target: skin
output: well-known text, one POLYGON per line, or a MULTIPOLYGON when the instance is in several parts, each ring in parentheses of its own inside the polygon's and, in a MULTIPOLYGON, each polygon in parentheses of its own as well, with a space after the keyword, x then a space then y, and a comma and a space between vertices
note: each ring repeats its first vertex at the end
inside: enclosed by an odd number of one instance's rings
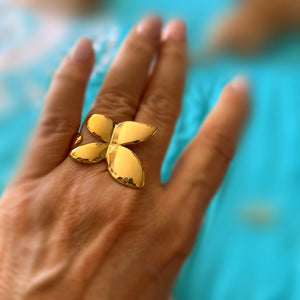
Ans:
MULTIPOLYGON (((134 151, 141 160, 146 176, 146 186, 142 189, 132 189, 115 182, 107 171, 105 162, 94 165, 83 165, 72 160, 68 155, 72 138, 79 128, 82 106, 87 83, 94 61, 90 40, 81 38, 79 44, 90 48, 91 56, 81 61, 76 60, 74 51, 67 56, 54 77, 34 136, 23 165, 15 179, 6 190, 0 202, 0 298, 8 300, 98 299, 166 299, 170 293, 173 282, 183 262, 191 251, 206 208, 221 182, 233 155, 239 134, 247 114, 247 93, 240 80, 227 84, 218 102, 180 158, 168 183, 160 184, 160 169, 178 116, 184 85, 186 62, 185 26, 182 21, 172 19, 161 34, 161 21, 156 17, 149 17, 132 29, 122 46, 110 69, 90 112, 105 114, 117 122, 133 120, 158 126, 159 131, 150 141, 134 146, 134 151), (155 54, 157 59, 149 77, 149 70, 155 54)), ((83 125, 82 135, 85 143, 94 140, 83 125)))
POLYGON ((247 54, 256 52, 260 50, 268 44, 273 39, 292 30, 300 30, 300 5, 299 0, 241 0, 239 6, 226 18, 220 22, 213 38, 214 44, 220 49, 229 49, 241 53, 247 54))
POLYGON ((12 0, 19 5, 29 8, 35 11, 39 11, 49 13, 49 12, 67 15, 72 14, 78 15, 82 14, 89 13, 98 5, 100 1, 90 0, 66 0, 62 1, 56 0, 50 0, 52 1, 46 0, 42 1, 36 0, 12 0))
MULTIPOLYGON (((210 42, 218 50, 228 50, 243 54, 256 53, 269 44, 271 40, 292 30, 300 30, 300 7, 299 0, 241 0, 236 9, 228 16, 220 21, 218 20, 210 42)), ((55 0, 48 1, 28 0, 13 0, 17 3, 30 8, 50 12, 48 11, 59 13, 76 14, 89 13, 96 5, 98 1, 90 0, 67 0, 63 1, 55 0)))

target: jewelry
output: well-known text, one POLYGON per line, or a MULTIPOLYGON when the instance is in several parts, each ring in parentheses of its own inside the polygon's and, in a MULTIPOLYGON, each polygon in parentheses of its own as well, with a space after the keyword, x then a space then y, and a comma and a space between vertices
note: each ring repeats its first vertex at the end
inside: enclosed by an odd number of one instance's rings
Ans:
POLYGON ((100 141, 78 146, 81 142, 82 138, 80 134, 75 135, 72 145, 72 147, 76 147, 69 154, 71 158, 80 163, 91 164, 97 163, 105 159, 107 160, 108 170, 112 177, 121 184, 131 187, 137 188, 141 188, 144 186, 145 178, 144 172, 142 168, 141 163, 135 153, 124 146, 145 141, 151 137, 157 132, 157 128, 153 126, 132 121, 128 121, 116 124, 108 117, 98 114, 93 114, 88 119, 86 124, 88 131, 102 141, 100 141))

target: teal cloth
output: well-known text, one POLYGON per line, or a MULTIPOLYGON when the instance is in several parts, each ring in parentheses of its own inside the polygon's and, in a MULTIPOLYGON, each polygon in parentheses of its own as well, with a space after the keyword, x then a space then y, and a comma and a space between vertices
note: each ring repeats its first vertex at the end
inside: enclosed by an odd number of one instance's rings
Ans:
MULTIPOLYGON (((196 133, 204 118, 214 105, 223 86, 238 72, 246 73, 251 80, 252 91, 251 100, 251 115, 236 155, 218 192, 208 210, 193 251, 180 272, 173 290, 175 300, 299 300, 300 296, 300 237, 300 162, 299 158, 300 140, 299 126, 300 106, 300 74, 299 37, 294 36, 280 42, 272 49, 252 60, 239 59, 234 57, 222 57, 202 65, 191 65, 188 75, 182 111, 162 171, 162 179, 167 180, 173 165, 183 149, 196 133)), ((66 37, 30 64, 18 69, 11 68, 0 74, 0 187, 2 191, 21 157, 29 135, 37 120, 53 71, 78 37, 82 35, 90 36, 95 42, 97 61, 88 89, 84 109, 86 114, 104 77, 110 61, 130 27, 145 12, 153 11, 162 15, 166 19, 177 16, 187 21, 190 51, 195 51, 203 40, 205 27, 220 9, 232 4, 227 1, 216 0, 206 1, 160 1, 114 0, 109 3, 109 7, 117 16, 117 20, 106 21, 96 18, 68 23, 66 37)), ((4 36, 5 43, 0 42, 0 54, 17 47, 37 31, 39 21, 31 13, 19 10, 18 19, 23 29, 18 35, 4 36)), ((0 4, 0 27, 9 29, 8 19, 1 16, 15 15, 17 11, 10 9, 10 4, 0 4)))

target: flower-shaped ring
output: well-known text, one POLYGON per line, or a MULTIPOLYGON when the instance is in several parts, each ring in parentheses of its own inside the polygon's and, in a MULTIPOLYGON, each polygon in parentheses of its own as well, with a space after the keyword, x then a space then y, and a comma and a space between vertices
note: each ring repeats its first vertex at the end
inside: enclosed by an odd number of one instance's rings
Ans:
POLYGON ((91 164, 97 163, 105 159, 107 160, 108 170, 112 177, 120 183, 130 187, 139 188, 143 188, 145 181, 145 175, 140 161, 134 152, 124 146, 145 141, 151 137, 157 132, 157 128, 153 126, 132 121, 128 121, 117 124, 114 123, 113 120, 103 115, 98 114, 94 114, 89 117, 86 125, 89 131, 101 141, 78 146, 82 142, 82 138, 78 133, 73 144, 74 149, 69 154, 71 158, 80 163, 91 164))

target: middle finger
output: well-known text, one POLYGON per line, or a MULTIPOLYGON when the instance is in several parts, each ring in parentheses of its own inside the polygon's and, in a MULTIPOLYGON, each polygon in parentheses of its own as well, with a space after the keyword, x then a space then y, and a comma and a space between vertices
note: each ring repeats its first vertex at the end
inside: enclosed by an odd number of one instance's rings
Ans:
POLYGON ((111 118, 117 123, 133 119, 136 113, 143 90, 147 80, 150 66, 159 45, 162 23, 161 19, 155 16, 148 16, 136 26, 133 29, 123 43, 120 50, 110 68, 100 91, 91 109, 91 113, 103 114, 111 118))

